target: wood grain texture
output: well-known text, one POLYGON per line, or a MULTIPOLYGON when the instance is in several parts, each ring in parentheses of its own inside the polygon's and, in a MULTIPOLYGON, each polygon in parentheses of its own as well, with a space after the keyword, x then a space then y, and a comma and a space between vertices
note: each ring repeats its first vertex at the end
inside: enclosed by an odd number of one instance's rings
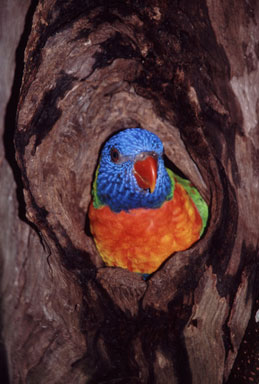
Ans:
MULTIPOLYGON (((64 379, 71 383, 216 383, 226 383, 234 365, 230 381, 239 377, 242 364, 234 364, 248 324, 253 328, 256 324, 249 322, 258 292, 258 154, 258 86, 258 38, 259 8, 255 1, 232 8, 223 1, 171 2, 162 0, 142 1, 132 0, 111 2, 99 1, 46 0, 38 2, 25 54, 25 64, 19 102, 15 138, 16 158, 21 171, 27 219, 33 226, 50 252, 39 251, 37 236, 31 231, 31 243, 21 247, 18 285, 20 293, 15 314, 16 337, 6 337, 13 382, 62 383, 64 379), (88 233, 87 212, 89 206, 91 185, 101 146, 108 136, 118 129, 139 126, 157 133, 164 143, 168 163, 174 163, 197 187, 210 206, 210 222, 203 238, 189 250, 175 254, 146 282, 138 275, 116 268, 105 268, 88 233)), ((243 373, 244 377, 256 377, 256 355, 251 347, 253 364, 246 365, 252 374, 243 373)), ((6 320, 14 312, 7 310, 6 320)), ((9 324, 9 336, 14 328, 9 324)))

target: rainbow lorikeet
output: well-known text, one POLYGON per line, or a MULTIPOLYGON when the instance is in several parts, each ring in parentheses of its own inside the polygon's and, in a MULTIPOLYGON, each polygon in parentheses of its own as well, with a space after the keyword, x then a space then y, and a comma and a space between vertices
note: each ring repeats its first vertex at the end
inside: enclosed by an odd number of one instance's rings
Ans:
POLYGON ((172 253, 186 249, 199 239, 205 228, 208 216, 208 208, 197 189, 193 187, 189 181, 180 177, 165 167, 163 157, 163 145, 160 139, 153 133, 141 128, 129 128, 119 132, 110 138, 103 147, 92 190, 92 199, 89 210, 90 228, 98 250, 106 265, 125 268, 131 271, 146 274, 154 272, 172 253))

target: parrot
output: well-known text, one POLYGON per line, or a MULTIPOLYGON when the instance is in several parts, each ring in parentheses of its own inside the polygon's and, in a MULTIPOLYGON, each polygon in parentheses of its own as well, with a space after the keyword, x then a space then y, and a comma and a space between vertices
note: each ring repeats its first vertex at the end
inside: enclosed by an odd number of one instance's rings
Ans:
POLYGON ((157 270, 165 260, 175 252, 186 250, 201 237, 206 227, 208 218, 208 206, 197 189, 192 185, 190 181, 180 176, 165 166, 163 143, 156 134, 145 129, 136 127, 137 128, 126 128, 112 135, 105 143, 101 152, 92 187, 92 197, 88 212, 90 228, 96 247, 106 266, 113 267, 119 267, 148 276, 157 270))

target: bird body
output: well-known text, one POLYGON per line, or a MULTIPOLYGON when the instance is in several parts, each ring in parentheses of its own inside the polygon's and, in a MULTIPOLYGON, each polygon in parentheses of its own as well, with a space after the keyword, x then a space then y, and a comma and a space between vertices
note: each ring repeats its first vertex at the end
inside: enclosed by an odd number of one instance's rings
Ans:
POLYGON ((188 180, 183 179, 164 166, 163 157, 163 146, 159 138, 151 132, 138 128, 133 128, 122 131, 110 139, 103 149, 93 188, 93 197, 89 210, 90 227, 98 250, 106 265, 125 268, 134 272, 149 274, 155 271, 172 253, 186 249, 199 239, 206 225, 208 214, 207 206, 197 190, 188 180))

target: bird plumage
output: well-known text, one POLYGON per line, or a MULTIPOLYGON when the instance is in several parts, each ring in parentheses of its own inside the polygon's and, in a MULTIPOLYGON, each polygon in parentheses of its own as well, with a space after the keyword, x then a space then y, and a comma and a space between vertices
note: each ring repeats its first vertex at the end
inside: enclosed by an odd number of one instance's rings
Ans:
POLYGON ((105 144, 102 152, 93 187, 93 197, 89 210, 90 227, 98 250, 103 259, 108 266, 117 266, 141 273, 152 273, 174 252, 186 249, 199 239, 206 225, 208 214, 208 208, 198 191, 193 187, 189 181, 181 178, 165 168, 163 158, 163 144, 155 134, 140 128, 130 128, 122 131, 111 137, 105 144), (155 180, 154 188, 147 186, 155 180), (152 168, 151 173, 148 168, 152 168))
POLYGON ((159 138, 154 134, 146 130, 139 128, 133 128, 121 131, 112 137, 106 142, 102 151, 96 179, 96 193, 93 197, 95 206, 98 206, 97 201, 103 205, 107 205, 115 212, 126 211, 136 208, 158 208, 168 198, 170 198, 171 184, 170 178, 164 166, 163 159, 163 145, 159 138), (154 192, 150 193, 148 189, 144 190, 138 186, 133 170, 135 159, 144 153, 153 155, 157 157, 158 167, 157 183, 154 192), (115 163, 111 158, 111 153, 115 148, 119 154, 119 158, 115 163))

